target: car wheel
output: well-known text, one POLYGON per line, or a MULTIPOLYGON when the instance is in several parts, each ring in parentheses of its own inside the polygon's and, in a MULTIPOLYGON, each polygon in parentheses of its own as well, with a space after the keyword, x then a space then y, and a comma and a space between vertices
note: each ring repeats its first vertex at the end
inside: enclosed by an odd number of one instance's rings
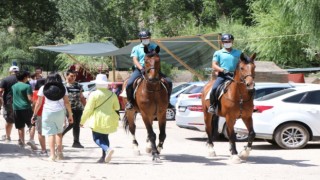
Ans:
POLYGON ((166 119, 169 120, 173 120, 175 117, 175 110, 170 108, 168 108, 166 112, 166 119))
POLYGON ((278 128, 275 133, 275 141, 279 147, 286 149, 299 149, 305 147, 309 140, 310 136, 309 132, 308 131, 305 127, 297 123, 287 123, 289 124, 285 124, 278 128))
MULTIPOLYGON (((237 134, 236 132, 236 141, 239 142, 244 142, 248 141, 248 135, 241 134, 237 134)), ((227 139, 229 139, 227 132, 227 128, 225 123, 224 127, 223 132, 224 137, 227 139)))

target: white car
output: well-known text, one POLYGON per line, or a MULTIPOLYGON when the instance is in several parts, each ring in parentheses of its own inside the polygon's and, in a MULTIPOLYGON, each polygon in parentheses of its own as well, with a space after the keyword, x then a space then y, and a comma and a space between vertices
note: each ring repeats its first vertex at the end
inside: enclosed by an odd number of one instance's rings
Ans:
MULTIPOLYGON (((320 85, 316 85, 312 86, 304 86, 286 89, 263 97, 254 101, 255 104, 253 116, 253 123, 256 134, 256 138, 264 139, 273 144, 278 144, 281 148, 290 149, 297 149, 305 147, 308 141, 313 141, 320 140, 320 85)), ((247 131, 242 121, 236 121, 235 130, 238 134, 247 134, 247 131)))
POLYGON ((82 86, 83 90, 83 96, 87 99, 89 96, 90 92, 95 90, 96 86, 97 85, 93 82, 80 82, 82 83, 78 83, 82 86))
MULTIPOLYGON (((179 96, 178 101, 176 105, 177 112, 176 113, 176 125, 183 128, 196 129, 196 130, 205 131, 205 127, 203 114, 201 98, 201 94, 203 87, 205 83, 198 87, 192 88, 186 91, 179 96)), ((274 92, 292 87, 299 86, 300 84, 284 83, 256 83, 255 87, 256 91, 255 94, 255 98, 258 98, 274 92)), ((225 118, 220 116, 218 124, 218 132, 223 134, 228 139, 226 128, 225 118)), ((247 135, 237 134, 237 141, 244 141, 247 139, 247 135)), ((301 83, 301 86, 306 85, 301 83)))
MULTIPOLYGON (((203 82, 186 82, 188 83, 183 83, 179 85, 174 87, 172 90, 170 98, 170 103, 174 108, 176 104, 177 102, 177 98, 178 100, 179 95, 189 88, 193 86, 195 86, 199 84, 203 84, 203 82)), ((166 118, 167 120, 171 120, 175 119, 176 111, 176 109, 168 108, 167 111, 166 118)))

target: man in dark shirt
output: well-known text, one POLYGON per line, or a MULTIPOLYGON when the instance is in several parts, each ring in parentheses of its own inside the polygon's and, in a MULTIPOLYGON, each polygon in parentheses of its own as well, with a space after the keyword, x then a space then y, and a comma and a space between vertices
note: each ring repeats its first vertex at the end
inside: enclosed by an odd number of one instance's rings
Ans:
POLYGON ((68 70, 66 76, 67 74, 66 81, 66 86, 68 93, 68 95, 72 110, 74 122, 73 124, 69 124, 67 128, 63 131, 63 135, 65 135, 69 130, 73 128, 73 133, 74 141, 72 147, 77 148, 83 148, 83 147, 80 143, 79 139, 80 135, 80 122, 83 110, 83 106, 85 105, 86 101, 82 93, 83 91, 82 86, 74 80, 76 80, 76 72, 72 70, 68 70))
POLYGON ((6 133, 7 134, 3 136, 3 139, 7 141, 5 142, 10 142, 11 140, 11 133, 14 122, 13 111, 12 103, 13 103, 11 86, 12 87, 16 82, 17 84, 16 72, 20 71, 19 70, 19 67, 15 66, 11 66, 9 69, 10 75, 2 80, 0 84, 0 96, 4 97, 3 98, 3 116, 6 121, 5 127, 6 133))

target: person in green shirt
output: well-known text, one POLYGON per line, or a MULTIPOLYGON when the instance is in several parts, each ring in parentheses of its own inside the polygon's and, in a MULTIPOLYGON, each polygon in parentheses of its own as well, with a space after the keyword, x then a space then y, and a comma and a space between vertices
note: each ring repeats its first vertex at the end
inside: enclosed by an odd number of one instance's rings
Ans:
POLYGON ((19 146, 23 148, 25 144, 25 131, 24 129, 26 124, 30 129, 30 141, 26 144, 30 145, 33 150, 37 149, 33 141, 34 137, 35 130, 34 125, 31 124, 31 118, 33 113, 31 104, 32 102, 32 89, 30 85, 25 83, 28 81, 29 73, 25 71, 24 72, 20 72, 16 73, 16 75, 18 82, 11 87, 12 91, 13 99, 13 109, 15 124, 16 129, 18 129, 19 139, 19 146))

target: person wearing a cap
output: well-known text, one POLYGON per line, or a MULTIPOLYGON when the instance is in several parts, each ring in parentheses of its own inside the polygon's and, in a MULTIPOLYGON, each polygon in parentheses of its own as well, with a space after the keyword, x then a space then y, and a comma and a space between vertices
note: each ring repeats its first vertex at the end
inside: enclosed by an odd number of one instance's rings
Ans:
POLYGON ((94 141, 102 150, 102 157, 96 162, 101 163, 105 162, 106 163, 110 162, 114 150, 110 148, 109 136, 108 135, 116 131, 118 127, 119 116, 117 112, 115 112, 120 110, 120 106, 117 95, 108 89, 108 82, 107 78, 105 74, 98 74, 95 81, 97 90, 91 93, 84 109, 80 124, 82 128, 86 124, 92 129, 92 133, 94 141))
POLYGON ((14 122, 13 112, 12 103, 12 93, 11 88, 16 82, 17 84, 17 79, 15 74, 19 71, 19 67, 17 66, 12 66, 9 68, 10 76, 7 77, 1 80, 0 87, 0 96, 2 96, 3 100, 3 116, 6 121, 5 128, 6 134, 1 138, 3 139, 7 142, 10 142, 11 140, 11 133, 14 122))
MULTIPOLYGON (((140 39, 141 43, 141 44, 137 45, 132 49, 131 54, 132 59, 133 57, 133 62, 135 66, 135 68, 133 72, 127 82, 126 90, 127 98, 128 101, 125 108, 127 110, 131 110, 133 107, 133 91, 134 93, 133 85, 135 80, 140 77, 145 73, 144 62, 145 53, 144 51, 144 47, 148 47, 149 51, 153 51, 158 47, 157 44, 151 43, 151 35, 150 31, 146 30, 141 30, 138 35, 140 39)), ((160 71, 160 76, 164 78, 168 84, 169 85, 168 92, 168 98, 170 102, 170 97, 172 89, 172 83, 171 79, 167 77, 161 72, 160 71)), ((171 104, 169 102, 169 108, 173 108, 171 104)))
POLYGON ((49 136, 49 140, 50 156, 48 159, 50 161, 54 161, 63 159, 62 146, 62 135, 64 123, 67 115, 68 117, 69 123, 73 123, 73 116, 69 100, 67 91, 64 85, 63 85, 61 76, 57 73, 50 73, 47 77, 45 85, 40 88, 38 92, 38 98, 34 109, 33 118, 36 117, 41 105, 43 98, 46 98, 43 106, 42 117, 42 135, 49 136), (57 143, 57 154, 55 151, 55 146, 57 143))
POLYGON ((221 84, 227 79, 227 75, 232 77, 237 65, 239 61, 240 56, 242 53, 242 51, 232 48, 234 39, 234 36, 230 34, 223 34, 221 37, 221 44, 223 45, 223 49, 214 52, 212 62, 212 69, 219 73, 212 87, 212 89, 210 95, 210 107, 208 108, 208 112, 213 114, 215 113, 216 105, 217 102, 215 94, 216 90, 220 84, 221 84))

